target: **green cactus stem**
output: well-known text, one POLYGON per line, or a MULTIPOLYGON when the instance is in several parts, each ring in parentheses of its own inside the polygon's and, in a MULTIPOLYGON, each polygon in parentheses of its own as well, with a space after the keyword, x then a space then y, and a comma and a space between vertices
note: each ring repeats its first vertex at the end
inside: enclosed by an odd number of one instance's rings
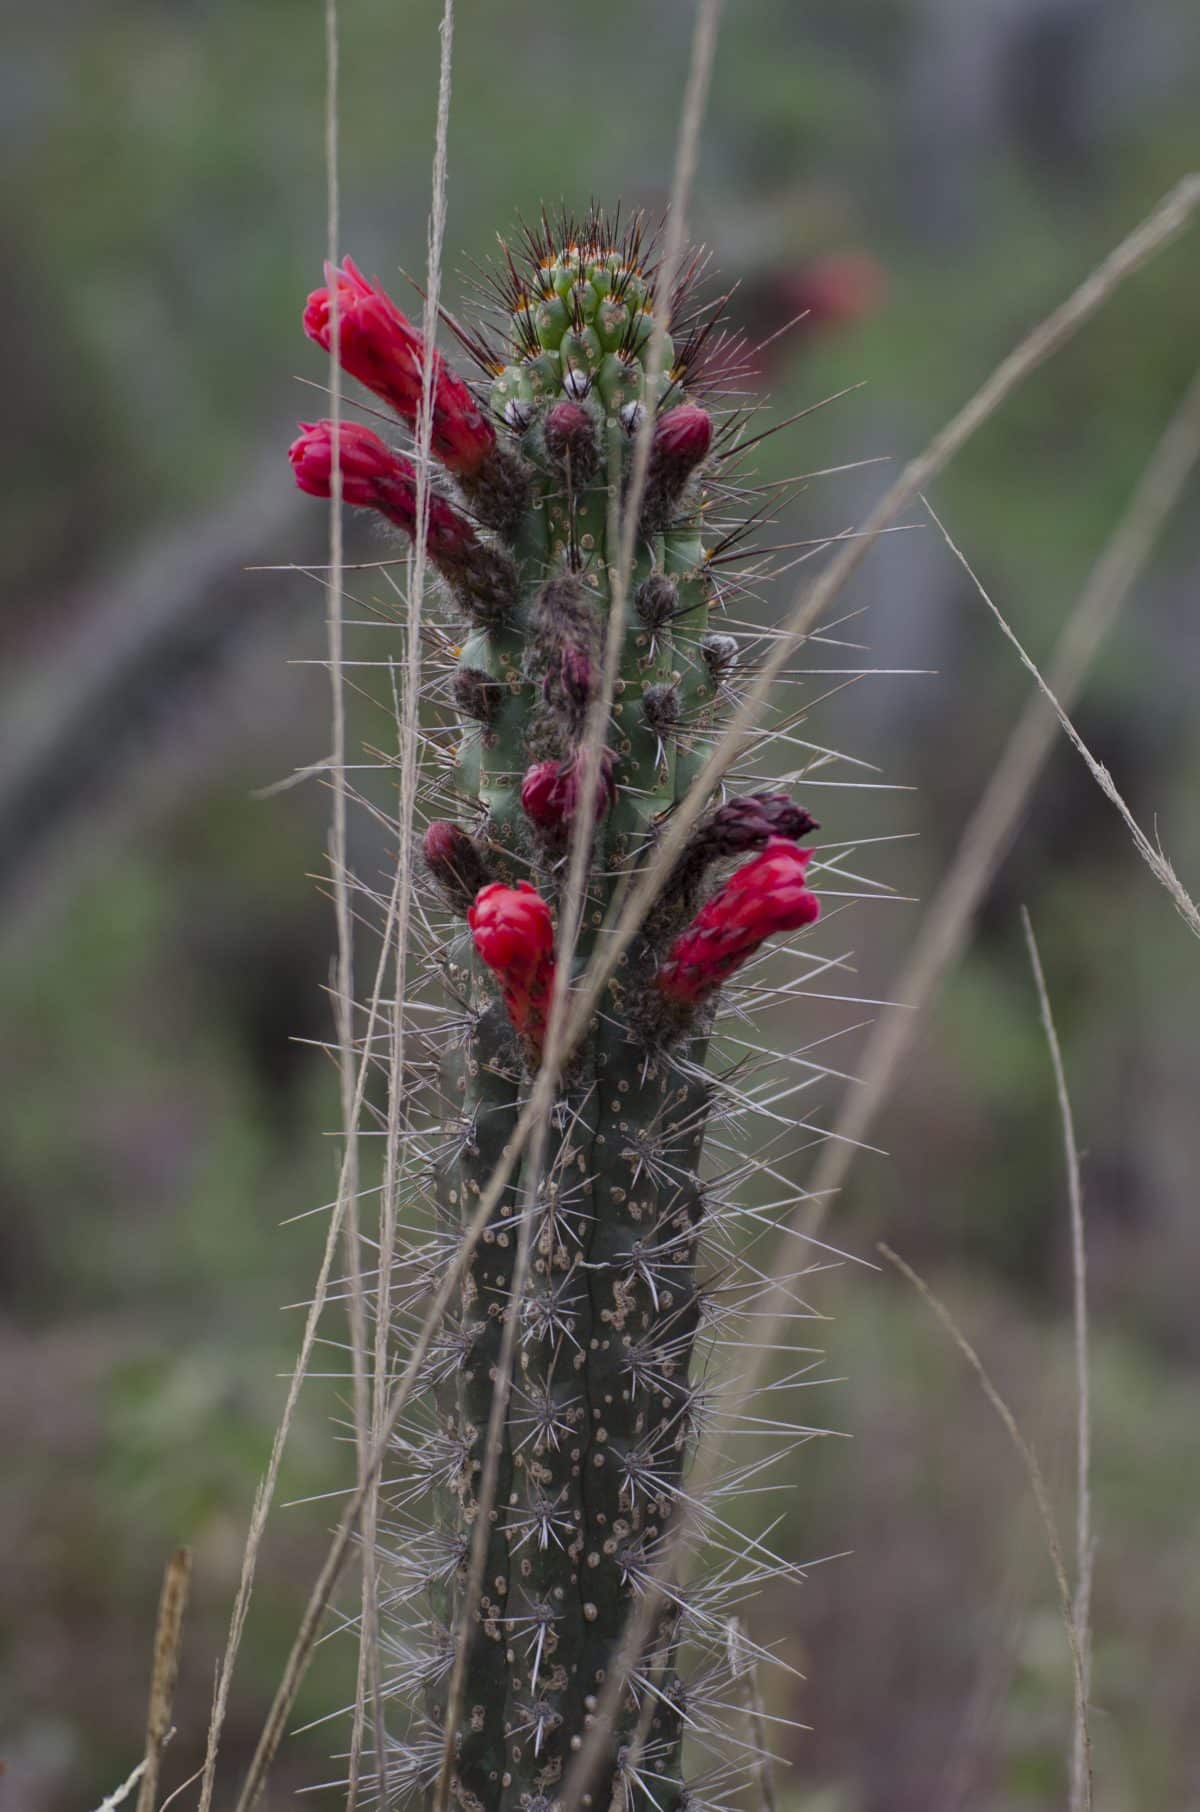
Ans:
MULTIPOLYGON (((427 1367, 431 1391, 422 1458, 433 1530, 417 1546, 428 1562, 422 1640, 397 1636, 425 1690, 387 1770, 431 1793, 448 1713, 448 1661, 457 1628, 466 1628, 465 1684, 451 1740, 453 1802, 465 1812, 542 1812, 552 1806, 608 1675, 638 1593, 672 1526, 704 1404, 693 1361, 697 1338, 719 1313, 712 1280, 731 1260, 700 1166, 715 1085, 704 1067, 719 982, 764 940, 816 917, 794 841, 815 827, 805 811, 775 794, 714 805, 676 866, 655 912, 619 967, 557 1091, 543 1176, 513 1178, 471 1258, 458 1302, 427 1367), (478 1604, 466 1603, 466 1554, 476 1517, 505 1315, 517 1316, 516 1358, 478 1604), (529 1288, 512 1301, 521 1202, 534 1201, 529 1288), (749 855, 762 864, 738 889, 717 887, 721 867, 749 855)), ((439 361, 434 381, 434 449, 447 469, 431 520, 430 554, 460 625, 459 662, 449 689, 462 729, 453 779, 457 820, 432 823, 424 842, 428 877, 451 922, 438 957, 452 1016, 441 1065, 430 1165, 437 1222, 429 1275, 479 1204, 537 1068, 570 824, 587 813, 593 838, 577 963, 593 948, 618 889, 647 857, 715 738, 737 639, 713 627, 714 589, 704 550, 720 437, 703 396, 708 318, 683 296, 661 297, 641 223, 620 233, 596 212, 528 233, 520 255, 505 255, 497 292, 510 328, 506 345, 457 331, 491 380, 473 393, 439 361), (654 419, 626 628, 600 772, 585 798, 578 757, 613 595, 612 524, 626 507, 634 438, 648 413, 654 419), (645 364, 652 328, 670 306, 662 374, 652 388, 645 364)), ((713 1639, 715 1618, 671 1601, 633 1672, 592 1806, 604 1812, 618 1787, 628 1812, 673 1812, 696 1794, 683 1777, 682 1744, 698 1703, 684 1679, 684 1652, 713 1639), (628 1746, 641 1719, 645 1735, 634 1764, 628 1746)), ((342 361, 412 424, 420 339, 391 302, 350 267, 339 274, 342 361)), ((367 429, 352 429, 342 448, 344 496, 415 532, 405 465, 367 429)), ((312 427, 291 454, 304 488, 328 494, 328 446, 312 427)), ((329 312, 317 291, 305 320, 327 346, 329 312)))

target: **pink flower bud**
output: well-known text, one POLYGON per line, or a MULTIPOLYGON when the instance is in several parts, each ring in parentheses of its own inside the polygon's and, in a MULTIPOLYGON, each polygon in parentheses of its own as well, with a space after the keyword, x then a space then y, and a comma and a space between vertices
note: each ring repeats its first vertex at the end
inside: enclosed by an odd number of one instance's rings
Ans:
POLYGON ((651 453, 652 460, 669 461, 683 468, 689 474, 707 455, 712 442, 713 426, 710 415, 696 404, 685 403, 677 406, 658 418, 654 428, 651 453))
MULTIPOLYGON (((530 821, 555 841, 564 842, 581 803, 583 778, 583 759, 581 753, 566 761, 547 760, 536 764, 526 772, 521 791, 522 807, 530 821)), ((600 821, 611 807, 615 794, 614 770, 615 758, 608 749, 602 751, 595 786, 593 815, 596 822, 600 821)))
POLYGON ((655 979, 657 987, 669 1000, 686 1006, 702 1003, 772 936, 815 923, 821 909, 815 895, 805 887, 805 870, 812 854, 785 838, 771 837, 760 854, 739 868, 673 943, 655 979))
POLYGON ((660 416, 654 426, 642 508, 642 527, 644 532, 660 532, 668 528, 693 474, 706 457, 712 444, 713 424, 707 412, 694 403, 683 403, 660 416))
POLYGON ((541 1053, 555 972, 553 930, 549 906, 528 882, 521 881, 514 889, 496 881, 481 889, 467 915, 475 946, 482 959, 498 978, 510 1021, 535 1062, 541 1053))
POLYGON ((422 335, 382 289, 368 282, 348 256, 340 269, 326 264, 327 286, 310 294, 302 317, 305 333, 328 352, 332 333, 331 289, 337 290, 339 361, 345 370, 386 401, 412 429, 416 427, 421 402, 424 365, 427 355, 432 367, 432 450, 450 470, 463 477, 472 476, 495 449, 497 439, 468 386, 450 369, 436 350, 426 348, 422 335))

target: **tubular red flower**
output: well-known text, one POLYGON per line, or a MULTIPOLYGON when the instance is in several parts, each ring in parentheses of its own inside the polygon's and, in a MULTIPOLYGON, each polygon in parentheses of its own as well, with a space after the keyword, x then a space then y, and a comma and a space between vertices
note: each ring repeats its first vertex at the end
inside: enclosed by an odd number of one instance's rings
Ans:
MULTIPOLYGON (((391 450, 371 429, 352 422, 338 424, 343 497, 349 504, 375 509, 415 539, 417 528, 417 472, 412 460, 391 450)), ((425 549, 430 560, 476 611, 503 611, 512 577, 508 562, 481 541, 470 521, 445 498, 430 495, 425 549)), ((333 454, 333 423, 325 421, 300 425, 302 431, 288 451, 298 486, 313 496, 328 498, 331 493, 333 454)))
MULTIPOLYGON (((326 263, 326 286, 310 294, 303 315, 304 332, 328 352, 332 334, 331 290, 337 290, 339 361, 345 370, 386 401, 412 429, 416 426, 422 393, 422 375, 428 350, 421 334, 383 290, 369 282, 348 256, 340 269, 326 263)), ((495 432, 482 413, 469 387, 450 369, 436 350, 428 349, 432 370, 432 450, 448 469, 463 477, 473 476, 497 446, 495 432)))
POLYGON ((805 871, 812 853, 783 838, 772 836, 760 854, 737 870, 673 943, 655 979, 658 988, 669 1000, 686 1005, 700 1005, 770 937, 812 924, 821 911, 816 897, 805 885, 805 871))
MULTIPOLYGON (((388 511, 385 504, 397 486, 416 486, 412 463, 393 453, 373 430, 355 423, 342 422, 338 431, 343 498, 352 505, 388 511)), ((333 455, 333 424, 328 421, 300 424, 301 433, 288 450, 297 485, 311 495, 327 499, 331 494, 333 455)))
POLYGON ((553 930, 549 906, 528 882, 522 881, 514 888, 496 881, 481 889, 467 915, 476 949, 484 962, 498 977, 510 1021, 535 1062, 541 1053, 555 972, 553 930))
MULTIPOLYGON (((510 560, 481 540, 465 516, 442 496, 430 495, 430 515, 424 544, 431 561, 479 622, 499 622, 508 609, 515 580, 510 560)), ((372 429, 342 421, 338 426, 344 501, 368 509, 375 509, 413 538, 417 535, 417 467, 401 453, 393 453, 372 429)), ((330 422, 301 422, 301 432, 288 451, 297 484, 311 496, 329 496, 334 470, 334 424, 330 422)))
MULTIPOLYGON (((582 755, 577 755, 567 761, 547 760, 534 765, 526 772, 521 791, 522 807, 530 821, 557 840, 564 840, 580 805, 582 794, 582 755)), ((602 751, 595 784, 594 817, 597 822, 607 814, 615 796, 614 768, 616 760, 608 749, 602 751)))
MULTIPOLYGON (((414 537, 417 523, 417 473, 412 459, 391 450, 370 428, 346 421, 338 425, 343 498, 352 505, 376 509, 414 537)), ((312 495, 327 498, 331 495, 333 423, 327 420, 301 425, 302 433, 288 450, 298 486, 312 495)), ((444 499, 431 494, 427 546, 431 558, 461 550, 478 540, 469 520, 444 499)))

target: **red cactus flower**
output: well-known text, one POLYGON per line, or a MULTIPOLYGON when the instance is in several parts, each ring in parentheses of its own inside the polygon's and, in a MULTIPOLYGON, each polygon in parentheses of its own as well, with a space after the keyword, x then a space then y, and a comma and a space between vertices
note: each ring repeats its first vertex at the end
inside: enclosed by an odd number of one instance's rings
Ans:
POLYGON ((339 360, 344 369, 385 400, 410 427, 415 429, 421 402, 424 365, 427 355, 432 365, 432 449, 448 469, 463 477, 471 477, 495 449, 496 436, 467 385, 448 367, 437 350, 427 349, 421 334, 382 289, 366 280, 348 256, 340 268, 325 264, 327 286, 310 294, 302 317, 305 333, 328 352, 331 343, 332 323, 331 290, 337 290, 339 360))
POLYGON ((779 285, 780 307, 786 311, 785 319, 804 311, 804 325, 810 329, 822 329, 856 321, 877 312, 886 298, 887 274, 876 260, 863 251, 849 251, 812 257, 780 278, 779 285))
MULTIPOLYGON (((377 509, 411 536, 415 535, 417 520, 417 473, 413 460, 390 449, 373 430, 356 423, 342 422, 338 427, 343 498, 351 505, 377 509)), ((301 425, 301 434, 288 449, 298 486, 313 496, 327 498, 331 495, 333 423, 327 420, 301 425)), ((456 554, 477 540, 471 522, 444 499, 431 494, 427 548, 432 558, 456 554)))
POLYGON ((535 1061, 541 1052, 555 974, 554 937, 549 906, 528 882, 522 881, 514 888, 497 881, 481 889, 467 915, 475 946, 484 963, 498 976, 510 1021, 535 1061))
MULTIPOLYGON (((386 510, 386 501, 398 485, 416 484, 411 462, 393 453, 373 430, 356 423, 342 422, 339 428, 339 448, 343 498, 352 505, 386 510)), ((301 433, 288 450, 297 485, 311 495, 327 499, 331 494, 333 455, 333 424, 328 421, 300 424, 301 433)))
MULTIPOLYGON (((434 494, 430 496, 425 548, 427 556, 480 621, 499 620, 509 606, 514 580, 513 568, 507 557, 481 540, 470 521, 447 500, 434 494)), ((415 539, 417 527, 417 473, 412 460, 391 450, 372 430, 347 421, 338 425, 343 497, 348 503, 375 509, 415 539)), ((329 498, 331 491, 333 423, 301 424, 302 433, 288 450, 298 486, 312 495, 329 498)))
MULTIPOLYGON (((522 807, 530 821, 557 840, 564 840, 580 806, 582 796, 583 766, 582 755, 578 754, 567 761, 547 760, 534 765, 526 772, 521 791, 522 807)), ((594 794, 594 818, 598 823, 607 813, 615 798, 614 757, 606 748, 601 753, 594 794)))
POLYGON ((702 1003, 759 948, 768 937, 814 923, 821 911, 816 896, 805 887, 805 871, 812 853, 783 838, 772 836, 760 854, 737 870, 673 943, 655 979, 657 987, 670 1000, 687 1006, 702 1003))

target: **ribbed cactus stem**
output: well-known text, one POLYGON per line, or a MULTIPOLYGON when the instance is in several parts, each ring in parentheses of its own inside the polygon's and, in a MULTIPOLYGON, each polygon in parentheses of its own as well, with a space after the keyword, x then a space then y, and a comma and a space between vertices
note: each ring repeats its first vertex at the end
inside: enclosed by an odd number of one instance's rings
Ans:
MULTIPOLYGON (((440 1561, 428 1590, 424 1745, 410 1734, 406 1754, 438 1753, 450 1713, 451 1795, 463 1812, 547 1812, 582 1741, 636 1602, 674 1520, 700 1408, 691 1357, 708 1301, 703 1253, 711 1212, 700 1170, 712 1086, 703 1066, 719 988, 768 936, 811 923, 818 912, 796 841, 814 822, 784 795, 716 802, 675 864, 658 905, 606 988, 594 1024, 558 1081, 541 1174, 513 1178, 472 1256, 432 1381, 431 1484, 440 1561), (466 1556, 476 1522, 506 1317, 515 1317, 515 1370, 498 1452, 480 1596, 468 1603, 466 1556), (513 1300, 522 1202, 531 1214, 528 1287, 513 1300), (447 1661, 460 1627, 466 1628, 461 1703, 449 1705, 447 1661)), ((450 693, 462 725, 454 784, 463 823, 439 817, 425 833, 425 870, 454 922, 440 958, 455 1017, 440 1065, 444 1119, 431 1161, 440 1238, 453 1237, 473 1215, 541 1062, 571 830, 583 816, 592 843, 575 965, 587 959, 618 893, 645 861, 712 744, 737 641, 709 624, 714 598, 705 552, 706 471, 714 440, 712 414, 690 390, 689 350, 664 342, 664 374, 651 394, 643 362, 660 301, 640 227, 619 236, 596 214, 530 235, 524 262, 509 257, 500 287, 512 324, 507 348, 478 346, 492 383, 479 397, 438 358, 434 366, 433 450, 446 474, 431 502, 428 550, 464 630, 450 693), (648 411, 654 419, 613 702, 590 786, 581 753, 603 662, 636 434, 648 411)), ((633 1674, 591 1807, 606 1812, 618 1780, 630 1812, 675 1812, 687 1793, 680 1759, 688 1695, 678 1673, 682 1610, 670 1599, 633 1674), (621 1774, 638 1720, 645 1732, 636 1780, 621 1774)), ((412 427, 426 349, 399 309, 348 261, 340 272, 342 361, 412 427)), ((345 427, 342 450, 344 496, 414 533, 412 464, 367 429, 345 427)), ((310 427, 292 452, 300 483, 328 494, 328 429, 310 427)), ((309 333, 328 344, 328 296, 318 290, 305 313, 309 333)))

